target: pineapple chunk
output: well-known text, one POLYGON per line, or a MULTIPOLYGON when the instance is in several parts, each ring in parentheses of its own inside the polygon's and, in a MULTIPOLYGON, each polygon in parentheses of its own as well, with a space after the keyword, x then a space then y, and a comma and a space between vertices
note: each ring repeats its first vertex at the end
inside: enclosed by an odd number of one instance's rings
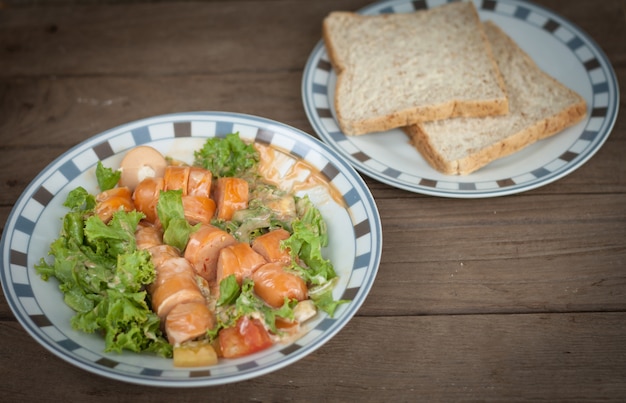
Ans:
POLYGON ((206 342, 188 342, 179 346, 175 346, 173 350, 173 358, 174 366, 179 367, 193 367, 215 365, 218 361, 218 356, 213 346, 206 342))

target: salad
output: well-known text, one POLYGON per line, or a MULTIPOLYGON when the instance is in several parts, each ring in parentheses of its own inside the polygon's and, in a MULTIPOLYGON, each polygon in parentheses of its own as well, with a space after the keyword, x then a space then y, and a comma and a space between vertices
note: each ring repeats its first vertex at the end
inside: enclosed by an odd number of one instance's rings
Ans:
POLYGON ((299 161, 294 164, 292 177, 277 182, 271 162, 282 155, 268 146, 244 143, 235 132, 221 138, 208 138, 201 149, 193 151, 193 164, 185 164, 162 155, 152 147, 138 146, 126 154, 119 167, 105 167, 100 161, 95 169, 100 193, 92 195, 80 186, 69 193, 64 204, 68 211, 63 218, 60 236, 49 246, 50 259, 42 258, 35 268, 42 279, 56 278, 66 304, 76 312, 70 322, 73 328, 89 333, 98 332, 104 336, 106 352, 150 352, 173 359, 175 366, 213 365, 221 358, 241 357, 299 337, 305 329, 304 324, 321 310, 332 317, 338 305, 348 301, 333 299, 332 290, 338 279, 332 264, 321 252, 328 243, 326 224, 320 212, 306 195, 297 195, 298 186, 308 186, 297 181, 299 161))

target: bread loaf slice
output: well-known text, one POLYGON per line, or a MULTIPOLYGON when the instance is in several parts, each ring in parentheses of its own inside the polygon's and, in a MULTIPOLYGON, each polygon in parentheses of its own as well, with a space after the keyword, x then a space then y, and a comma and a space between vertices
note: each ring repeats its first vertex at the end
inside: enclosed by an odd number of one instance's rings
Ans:
POLYGON ((401 127, 418 122, 461 116, 488 116, 508 113, 508 104, 503 81, 480 23, 478 14, 472 2, 455 2, 431 9, 403 14, 389 14, 370 16, 349 12, 332 12, 323 20, 323 37, 331 63, 337 74, 334 100, 336 116, 341 130, 349 136, 401 127))
POLYGON ((504 116, 477 118, 458 118, 417 124, 404 128, 412 143, 429 163, 437 170, 445 174, 453 174, 466 175, 486 165, 492 161, 513 153, 539 140, 553 135, 582 120, 586 113, 586 102, 580 95, 565 86, 541 70, 534 62, 511 38, 492 22, 488 21, 484 25, 484 30, 490 42, 504 79, 509 99, 509 114, 504 116))

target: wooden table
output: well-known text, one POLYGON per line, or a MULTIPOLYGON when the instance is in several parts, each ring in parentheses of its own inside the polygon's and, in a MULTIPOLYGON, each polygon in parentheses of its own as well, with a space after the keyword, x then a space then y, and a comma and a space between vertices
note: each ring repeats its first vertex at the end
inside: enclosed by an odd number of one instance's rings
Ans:
MULTIPOLYGON (((210 388, 174 389, 131 385, 88 373, 57 358, 29 337, 14 317, 4 297, 0 299, 0 401, 230 401, 234 400, 377 401, 493 401, 516 400, 574 401, 623 401, 626 397, 626 143, 625 107, 622 99, 619 118, 606 144, 588 163, 565 178, 541 188, 514 196, 469 200, 440 198, 411 193, 365 178, 380 209, 384 234, 383 256, 376 282, 359 312, 344 329, 320 349, 295 364, 256 379, 210 388)), ((321 20, 332 10, 356 10, 368 4, 369 0, 312 1, 296 0, 177 2, 62 0, 55 1, 3 0, 0 6, 0 222, 4 224, 15 201, 35 175, 67 149, 104 130, 134 120, 164 113, 204 110, 232 111, 262 116, 314 133, 302 107, 300 87, 305 62, 320 37, 321 20)), ((540 4, 571 20, 596 40, 612 61, 622 90, 626 81, 626 1, 540 0, 540 4)))

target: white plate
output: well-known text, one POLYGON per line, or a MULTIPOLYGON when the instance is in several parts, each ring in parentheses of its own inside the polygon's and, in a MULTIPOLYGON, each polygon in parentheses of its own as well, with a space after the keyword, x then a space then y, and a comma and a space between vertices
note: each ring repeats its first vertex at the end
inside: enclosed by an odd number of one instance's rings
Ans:
MULTIPOLYGON (((302 96, 307 116, 317 134, 338 153, 343 156, 361 172, 384 183, 413 192, 445 197, 474 198, 494 197, 522 192, 545 185, 563 177, 581 166, 598 151, 607 138, 617 118, 619 102, 619 91, 614 71, 608 59, 596 43, 576 26, 548 10, 526 1, 508 0, 474 0, 482 20, 492 20, 510 35, 535 61, 543 70, 582 95, 588 103, 587 118, 580 123, 552 137, 536 143, 513 155, 498 160, 467 176, 443 175, 434 170, 409 143, 407 137, 400 129, 358 136, 346 136, 340 130, 334 116, 333 96, 336 78, 323 43, 319 42, 308 59, 302 81, 302 96)), ((389 0, 375 3, 359 11, 364 14, 400 13, 439 6, 448 2, 444 0, 389 0)))
POLYGON ((198 112, 158 116, 130 123, 99 134, 72 148, 53 162, 34 179, 16 203, 6 223, 1 244, 2 258, 1 277, 4 294, 18 320, 33 338, 57 356, 83 369, 106 377, 138 384, 179 387, 216 385, 249 379, 279 369, 308 355, 333 337, 353 316, 364 301, 374 281, 380 261, 382 246, 382 233, 380 219, 375 203, 367 187, 353 168, 326 145, 303 132, 280 123, 248 115, 217 112, 198 112), (73 331, 70 326, 71 310, 64 304, 55 278, 45 282, 35 273, 34 265, 47 254, 50 243, 58 236, 62 217, 67 211, 62 205, 69 191, 80 185, 96 193, 95 166, 100 159, 107 168, 117 166, 125 152, 136 145, 145 144, 153 146, 165 154, 191 162, 194 150, 199 149, 207 137, 221 136, 238 131, 242 138, 276 146, 306 161, 317 169, 333 184, 343 197, 345 205, 327 201, 317 205, 328 223, 330 245, 324 252, 333 264, 340 278, 334 293, 336 298, 349 299, 350 303, 341 305, 333 318, 321 313, 312 320, 309 331, 300 339, 290 344, 274 346, 262 352, 241 359, 221 360, 217 366, 189 369, 174 368, 171 360, 146 354, 124 353, 104 353, 104 340, 99 336, 73 331))

